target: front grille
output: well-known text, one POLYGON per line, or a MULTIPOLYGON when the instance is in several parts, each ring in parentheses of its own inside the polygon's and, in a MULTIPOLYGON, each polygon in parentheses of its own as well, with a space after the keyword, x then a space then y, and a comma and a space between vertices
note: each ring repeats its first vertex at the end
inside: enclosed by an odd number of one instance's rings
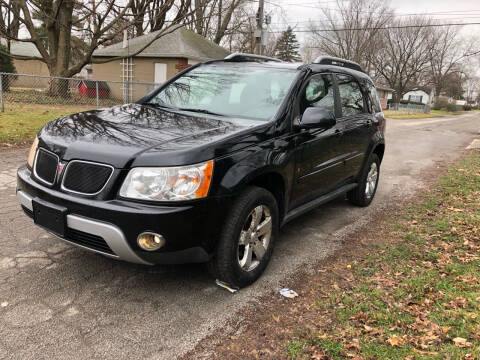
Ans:
POLYGON ((69 227, 67 231, 66 240, 67 240, 76 244, 84 246, 101 252, 110 254, 115 255, 111 249, 102 237, 77 230, 70 228, 69 227))
POLYGON ((40 180, 52 186, 55 181, 57 170, 59 158, 55 154, 40 148, 37 153, 34 169, 35 176, 40 180))
POLYGON ((62 185, 64 189, 79 193, 92 195, 100 192, 107 182, 113 172, 113 168, 107 165, 82 161, 74 160, 67 165, 62 185))

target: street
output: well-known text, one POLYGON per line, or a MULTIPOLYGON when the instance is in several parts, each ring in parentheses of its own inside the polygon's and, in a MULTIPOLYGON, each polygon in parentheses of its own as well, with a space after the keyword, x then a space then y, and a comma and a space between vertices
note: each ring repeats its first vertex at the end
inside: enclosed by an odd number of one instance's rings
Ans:
POLYGON ((340 199, 319 208, 293 221, 283 228, 272 261, 265 274, 253 285, 233 295, 215 285, 214 279, 209 278, 201 265, 148 267, 111 260, 69 245, 34 226, 32 221, 24 215, 17 202, 15 194, 15 173, 18 166, 25 162, 27 149, 1 150, 3 168, 0 172, 0 229, 2 245, 0 256, 0 359, 128 359, 132 358, 153 359, 172 359, 192 349, 198 341, 226 322, 236 311, 260 295, 288 286, 284 279, 298 269, 327 256, 344 246, 348 246, 348 236, 383 212, 418 193, 431 179, 430 174, 438 167, 455 160, 474 139, 480 139, 480 112, 457 116, 420 120, 388 120, 386 153, 383 161, 377 197, 369 208, 357 208, 340 199))

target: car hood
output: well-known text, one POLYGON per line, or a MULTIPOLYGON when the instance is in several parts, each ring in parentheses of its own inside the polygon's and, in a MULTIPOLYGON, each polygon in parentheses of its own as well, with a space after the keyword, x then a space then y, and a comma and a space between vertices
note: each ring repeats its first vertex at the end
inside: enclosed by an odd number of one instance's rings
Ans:
POLYGON ((139 104, 128 104, 108 108, 83 112, 60 118, 47 124, 39 133, 40 145, 56 153, 65 161, 77 159, 107 163, 119 168, 125 168, 135 166, 171 166, 195 163, 211 159, 222 153, 235 150, 252 142, 239 140, 237 136, 249 138, 250 128, 258 126, 258 122, 240 122, 241 125, 227 121, 220 117, 216 116, 174 112, 139 104))

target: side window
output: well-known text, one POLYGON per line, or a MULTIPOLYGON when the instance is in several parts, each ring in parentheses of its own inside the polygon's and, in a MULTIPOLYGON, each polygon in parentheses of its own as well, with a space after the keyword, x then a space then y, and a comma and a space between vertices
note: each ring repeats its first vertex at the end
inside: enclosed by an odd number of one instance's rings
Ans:
POLYGON ((342 113, 343 116, 353 116, 364 112, 364 102, 362 92, 358 83, 352 76, 343 74, 337 74, 337 78, 339 93, 341 101, 342 113))
POLYGON ((317 107, 334 112, 335 105, 334 94, 333 81, 331 75, 327 74, 318 74, 313 76, 309 79, 305 89, 305 91, 302 97, 301 111, 303 112, 307 107, 317 107))
POLYGON ((369 98, 372 109, 374 113, 382 112, 382 108, 379 99, 377 91, 373 84, 367 81, 367 85, 369 93, 369 98))

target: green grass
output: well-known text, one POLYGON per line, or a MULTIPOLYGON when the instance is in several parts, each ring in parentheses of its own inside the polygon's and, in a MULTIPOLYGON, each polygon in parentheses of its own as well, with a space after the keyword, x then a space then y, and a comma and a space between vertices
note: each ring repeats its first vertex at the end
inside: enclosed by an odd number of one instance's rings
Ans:
POLYGON ((468 112, 460 110, 459 111, 455 111, 439 110, 431 110, 431 114, 442 115, 448 116, 455 115, 460 115, 468 112))
POLYGON ((50 121, 62 116, 94 108, 94 106, 88 105, 79 105, 75 106, 69 105, 58 106, 50 105, 45 105, 20 104, 13 106, 6 106, 4 113, 0 113, 0 144, 8 144, 13 145, 31 142, 43 125, 50 121))
POLYGON ((406 111, 400 110, 397 111, 393 110, 385 110, 384 113, 387 118, 396 119, 416 119, 433 118, 437 117, 446 116, 459 115, 467 113, 466 111, 457 111, 451 112, 444 110, 431 110, 430 113, 410 113, 406 111))
POLYGON ((450 169, 447 175, 440 179, 436 189, 427 195, 423 201, 413 205, 400 214, 381 236, 392 240, 378 242, 367 256, 352 267, 353 281, 323 289, 314 300, 317 324, 330 323, 331 327, 314 333, 299 329, 296 336, 287 343, 287 357, 294 359, 314 358, 313 354, 320 354, 329 359, 344 359, 348 358, 371 359, 480 359, 480 155, 475 154, 450 169))
POLYGON ((438 117, 438 114, 426 113, 420 112, 422 113, 409 113, 405 111, 386 110, 384 113, 387 118, 394 119, 412 119, 431 118, 438 117))

